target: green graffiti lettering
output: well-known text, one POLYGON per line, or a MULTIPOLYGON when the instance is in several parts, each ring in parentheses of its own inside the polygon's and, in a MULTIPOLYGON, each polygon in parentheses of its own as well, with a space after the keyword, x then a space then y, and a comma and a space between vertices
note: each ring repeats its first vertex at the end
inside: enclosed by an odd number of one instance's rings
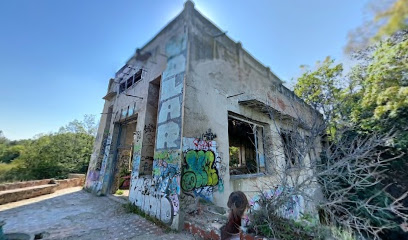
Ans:
POLYGON ((214 163, 215 157, 213 151, 203 151, 189 150, 185 155, 187 165, 184 169, 184 173, 181 180, 182 182, 182 189, 185 191, 190 191, 197 188, 208 186, 214 186, 218 184, 219 179, 217 171, 215 168, 214 163))

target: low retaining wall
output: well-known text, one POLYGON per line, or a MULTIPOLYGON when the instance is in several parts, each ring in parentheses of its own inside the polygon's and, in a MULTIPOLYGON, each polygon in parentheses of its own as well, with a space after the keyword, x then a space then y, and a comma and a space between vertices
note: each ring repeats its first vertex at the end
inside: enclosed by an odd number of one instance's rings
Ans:
POLYGON ((4 191, 9 190, 23 188, 36 186, 45 185, 49 183, 51 179, 45 179, 41 180, 28 181, 20 182, 16 182, 10 183, 0 184, 0 191, 4 191))
POLYGON ((56 190, 58 190, 66 188, 74 187, 79 186, 83 186, 85 182, 85 178, 70 178, 72 179, 55 180, 56 184, 57 182, 56 190))
POLYGON ((19 201, 25 199, 33 198, 39 196, 52 193, 55 192, 55 188, 58 184, 46 184, 48 185, 43 185, 27 187, 23 188, 9 190, 3 191, 0 192, 0 204, 3 204, 11 202, 19 201))
POLYGON ((66 187, 59 187, 57 190, 69 187, 82 186, 84 185, 85 181, 85 174, 69 174, 67 179, 60 180, 48 179, 36 180, 30 181, 16 182, 10 183, 0 184, 0 191, 4 191, 8 190, 24 188, 38 186, 42 185, 46 185, 53 181, 58 183, 66 187))
POLYGON ((3 204, 11 202, 18 201, 35 197, 42 195, 49 194, 61 189, 80 186, 83 186, 85 181, 85 175, 76 174, 73 176, 78 178, 72 178, 60 180, 48 179, 39 180, 33 181, 19 182, 3 184, 0 184, 0 204, 3 204))

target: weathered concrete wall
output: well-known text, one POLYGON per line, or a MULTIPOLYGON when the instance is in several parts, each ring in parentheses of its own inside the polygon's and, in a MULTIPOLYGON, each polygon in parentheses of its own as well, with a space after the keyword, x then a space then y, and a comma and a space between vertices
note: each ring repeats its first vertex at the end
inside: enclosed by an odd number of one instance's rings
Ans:
MULTIPOLYGON (((233 41, 222 33, 219 29, 201 15, 196 10, 190 26, 189 39, 190 46, 188 72, 186 80, 185 99, 185 116, 183 128, 183 139, 191 139, 202 140, 202 136, 209 128, 217 137, 208 142, 211 146, 200 153, 196 150, 194 145, 183 146, 185 164, 189 165, 189 157, 207 153, 215 158, 210 168, 211 174, 206 173, 209 180, 212 175, 217 176, 216 184, 209 181, 199 189, 200 183, 196 183, 195 187, 185 189, 181 205, 187 205, 195 203, 194 198, 203 197, 210 200, 216 204, 225 207, 230 193, 239 190, 244 191, 250 198, 258 193, 260 188, 269 188, 276 183, 273 173, 273 164, 285 164, 284 154, 278 152, 281 136, 277 133, 276 128, 285 128, 286 123, 278 121, 272 121, 268 115, 253 107, 243 106, 240 101, 256 100, 285 116, 296 118, 300 116, 310 122, 313 118, 314 112, 290 91, 282 85, 280 80, 266 67, 261 64, 242 48, 241 44, 233 41), (229 157, 228 118, 229 114, 243 117, 263 127, 265 142, 264 151, 266 173, 233 176, 229 175, 229 157), (196 155, 187 155, 191 151, 196 151, 196 155)), ((184 170, 182 178, 182 184, 192 184, 194 180, 189 181, 184 170)))
POLYGON ((86 183, 86 187, 99 194, 108 194, 112 189, 112 180, 117 170, 117 138, 121 123, 133 118, 137 118, 134 140, 131 182, 129 197, 129 201, 154 216, 176 229, 182 228, 183 221, 179 221, 179 206, 182 142, 182 127, 186 65, 187 61, 187 31, 186 22, 188 21, 190 9, 187 5, 183 12, 170 23, 156 36, 128 61, 127 65, 118 71, 108 91, 116 91, 117 95, 106 100, 103 112, 108 112, 112 108, 112 117, 109 122, 109 115, 103 115, 100 125, 86 183), (143 68, 143 79, 130 88, 119 95, 118 86, 115 82, 120 82, 122 78, 134 73, 143 68))
POLYGON ((280 145, 280 136, 274 130, 275 126, 284 127, 286 123, 282 122, 272 123, 270 117, 253 107, 244 106, 240 101, 255 102, 262 106, 267 106, 284 116, 295 117, 300 114, 307 119, 313 118, 310 109, 291 92, 281 85, 281 81, 266 67, 261 64, 243 49, 240 43, 236 43, 227 37, 216 27, 196 11, 192 3, 188 1, 182 13, 177 17, 130 59, 109 83, 108 92, 87 176, 85 187, 98 194, 107 194, 112 191, 112 182, 117 171, 117 156, 118 138, 122 123, 137 119, 134 138, 132 172, 129 201, 176 229, 183 228, 183 209, 193 206, 200 197, 225 207, 230 193, 237 190, 245 191, 250 196, 255 196, 265 179, 273 181, 273 164, 284 164, 284 154, 274 150, 280 145), (265 157, 261 161, 265 171, 256 175, 236 176, 230 177, 229 164, 228 117, 230 113, 253 121, 263 128, 266 141, 274 142, 264 146, 265 157), (122 93, 119 93, 119 83, 139 70, 143 69, 141 80, 122 93), (271 141, 276 138, 279 142, 271 141))
POLYGON ((132 168, 138 177, 142 148, 141 143, 143 142, 145 130, 153 127, 155 132, 155 125, 151 126, 145 123, 148 100, 149 86, 150 82, 160 77, 167 65, 167 58, 165 54, 165 44, 166 39, 170 38, 170 34, 177 28, 176 24, 179 17, 164 28, 160 33, 141 49, 142 53, 151 55, 146 59, 140 60, 135 55, 116 73, 115 78, 110 81, 108 92, 115 92, 117 95, 106 99, 89 167, 85 187, 99 194, 107 194, 110 189, 108 189, 115 167, 115 159, 117 139, 119 124, 129 119, 137 118, 137 122, 135 138, 134 157, 133 161, 137 164, 132 168), (120 94, 119 91, 119 82, 124 80, 139 70, 143 68, 142 79, 131 87, 120 94), (109 111, 110 107, 112 112, 111 117, 109 117, 109 111))

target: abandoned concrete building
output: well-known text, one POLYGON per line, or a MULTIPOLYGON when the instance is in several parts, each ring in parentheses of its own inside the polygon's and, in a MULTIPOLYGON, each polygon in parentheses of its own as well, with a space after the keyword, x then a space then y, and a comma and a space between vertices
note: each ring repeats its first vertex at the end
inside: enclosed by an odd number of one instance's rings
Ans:
MULTIPOLYGON (((225 207, 230 193, 239 190, 251 197, 258 191, 256 185, 266 179, 273 179, 271 159, 277 145, 285 143, 285 138, 276 135, 275 126, 285 128, 285 122, 273 122, 265 109, 271 109, 288 117, 294 117, 296 111, 302 112, 305 117, 313 110, 285 87, 280 79, 243 49, 241 43, 231 40, 226 34, 198 12, 191 1, 187 1, 182 12, 145 45, 136 52, 109 82, 103 111, 87 175, 85 187, 96 194, 101 195, 113 194, 119 189, 128 189, 128 200, 175 229, 181 229, 184 211, 199 198, 207 200, 218 206, 225 207)), ((279 161, 297 164, 282 153, 279 161)))

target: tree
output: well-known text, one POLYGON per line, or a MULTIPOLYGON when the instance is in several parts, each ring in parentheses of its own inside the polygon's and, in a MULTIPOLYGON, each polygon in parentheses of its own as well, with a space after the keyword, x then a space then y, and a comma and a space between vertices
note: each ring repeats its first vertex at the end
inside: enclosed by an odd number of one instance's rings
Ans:
POLYGON ((4 144, 8 142, 9 141, 4 135, 3 131, 1 129, 0 131, 0 144, 4 144))
POLYGON ((371 44, 390 36, 401 30, 408 28, 408 2, 405 0, 373 0, 368 7, 371 11, 371 19, 356 29, 350 32, 348 37, 349 39, 345 49, 349 53, 366 48, 371 44))
POLYGON ((272 110, 268 114, 275 123, 275 133, 273 156, 268 161, 276 178, 270 182, 263 181, 264 186, 260 187, 260 196, 256 201, 252 202, 251 229, 260 234, 279 239, 316 239, 328 234, 326 229, 317 223, 320 222, 345 229, 351 229, 359 235, 376 239, 382 238, 385 231, 398 229, 400 221, 408 221, 407 208, 402 203, 408 193, 403 193, 396 196, 389 194, 386 190, 389 186, 383 184, 386 169, 389 163, 399 160, 401 156, 389 155, 394 149, 388 144, 394 137, 391 132, 384 134, 374 132, 363 134, 348 126, 337 127, 329 142, 325 137, 325 131, 329 124, 328 119, 320 119, 317 114, 306 126, 302 113, 290 119, 272 110), (307 211, 295 210, 296 206, 301 206, 302 201, 315 206, 319 211, 320 219, 309 217, 307 211), (290 134, 291 141, 285 141, 281 139, 285 132, 290 134), (321 149, 316 145, 320 142, 325 142, 321 149), (273 191, 264 191, 265 185, 273 191), (280 129, 283 124, 286 129, 280 129))
MULTIPOLYGON (((291 128, 284 131, 293 133, 285 144, 277 146, 275 161, 282 152, 287 156, 295 156, 297 167, 292 164, 273 163, 274 172, 279 177, 278 181, 270 184, 277 185, 286 192, 277 196, 262 192, 263 196, 257 203, 262 206, 260 211, 255 211, 254 229, 266 232, 271 236, 283 239, 287 238, 310 239, 320 233, 318 228, 308 229, 282 217, 295 196, 302 196, 307 201, 314 202, 320 210, 321 220, 339 225, 346 229, 353 229, 358 235, 389 239, 401 239, 401 236, 392 238, 392 234, 400 234, 398 224, 408 220, 407 188, 408 184, 406 170, 408 166, 406 141, 408 112, 406 88, 407 84, 407 36, 405 32, 399 32, 388 39, 380 42, 355 55, 359 61, 347 76, 342 77, 342 68, 328 58, 313 71, 308 70, 300 77, 294 92, 317 110, 323 113, 323 121, 314 120, 306 124, 301 113, 284 123, 291 128), (322 139, 326 141, 326 145, 320 155, 315 155, 314 145, 322 139), (316 199, 311 192, 321 191, 324 198, 316 199), (331 135, 327 142, 324 133, 328 128, 331 135), (341 85, 342 81, 348 84, 341 85)), ((270 111, 271 118, 278 123, 286 120, 274 112, 270 111)), ((276 127, 277 137, 282 136, 282 130, 276 127)))
POLYGON ((373 127, 373 123, 382 119, 395 118, 408 107, 408 31, 403 31, 384 41, 379 42, 377 45, 358 54, 361 58, 363 62, 358 65, 364 77, 363 79, 354 79, 359 85, 361 94, 360 107, 353 110, 352 115, 355 122, 362 122, 362 127, 373 127))
POLYGON ((51 178, 61 178, 66 177, 68 173, 85 173, 87 169, 94 141, 94 137, 85 133, 57 133, 43 136, 33 142, 28 146, 27 153, 20 158, 24 161, 23 168, 21 171, 26 178, 36 179, 51 178))
POLYGON ((9 164, 0 165, 0 181, 23 180, 27 180, 49 178, 66 178, 68 173, 86 173, 93 147, 96 129, 95 116, 91 115, 85 115, 83 121, 75 120, 60 128, 59 132, 47 134, 40 134, 31 140, 7 141, 3 144, 0 144, 0 162, 4 162, 9 164))
POLYGON ((85 114, 87 115, 84 115, 83 121, 76 120, 76 119, 70 122, 66 125, 60 128, 59 131, 61 133, 71 132, 72 133, 85 133, 94 136, 96 136, 97 129, 97 125, 95 119, 95 115, 91 115, 85 114))
POLYGON ((299 77, 294 89, 295 94, 322 114, 329 123, 327 131, 331 134, 335 128, 336 125, 339 124, 341 119, 342 105, 340 100, 342 96, 342 90, 341 86, 343 70, 342 64, 335 64, 335 60, 328 57, 322 62, 317 62, 315 70, 308 69, 299 77))

